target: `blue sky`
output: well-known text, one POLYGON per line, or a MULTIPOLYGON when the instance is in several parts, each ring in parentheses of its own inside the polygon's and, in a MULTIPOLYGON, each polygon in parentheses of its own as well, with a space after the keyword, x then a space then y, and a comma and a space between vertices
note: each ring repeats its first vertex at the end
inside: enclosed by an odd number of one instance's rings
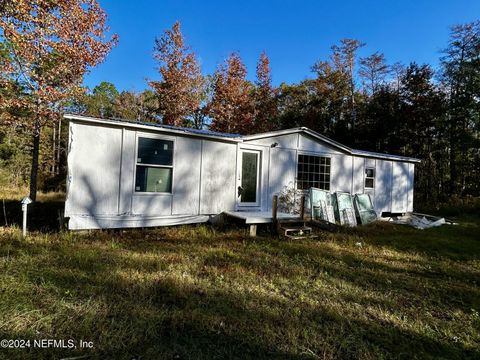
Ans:
POLYGON ((247 0, 237 1, 127 0, 100 0, 101 5, 108 13, 111 30, 120 36, 119 45, 111 51, 105 62, 94 69, 85 79, 84 83, 91 88, 102 81, 112 82, 121 90, 140 91, 148 87, 145 78, 159 79, 152 56, 154 39, 178 19, 182 24, 182 30, 187 42, 196 53, 205 74, 214 72, 217 66, 233 51, 238 51, 247 66, 249 79, 254 80, 256 63, 260 54, 264 49, 270 57, 273 81, 276 86, 282 82, 295 83, 311 76, 310 69, 314 62, 329 56, 331 46, 343 38, 356 38, 368 44, 360 51, 359 56, 365 56, 377 51, 383 52, 389 63, 399 62, 408 63, 412 61, 437 65, 441 49, 445 47, 451 25, 468 22, 480 18, 480 0, 431 0, 323 1, 303 0, 255 1, 247 0))

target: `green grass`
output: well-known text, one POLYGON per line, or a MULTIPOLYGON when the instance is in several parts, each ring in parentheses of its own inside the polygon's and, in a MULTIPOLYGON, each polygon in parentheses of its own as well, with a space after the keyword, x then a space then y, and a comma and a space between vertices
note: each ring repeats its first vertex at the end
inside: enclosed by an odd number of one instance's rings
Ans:
POLYGON ((3 228, 0 233, 0 339, 68 339, 93 341, 94 349, 0 349, 0 359, 34 359, 85 356, 89 359, 130 359, 138 355, 145 359, 216 359, 235 358, 344 359, 433 358, 453 359, 480 358, 480 218, 472 216, 458 220, 461 225, 422 230, 382 223, 332 233, 321 233, 318 239, 287 241, 269 237, 248 238, 242 229, 219 230, 206 226, 177 227, 142 231, 98 232, 36 233, 22 241, 16 228, 3 228))

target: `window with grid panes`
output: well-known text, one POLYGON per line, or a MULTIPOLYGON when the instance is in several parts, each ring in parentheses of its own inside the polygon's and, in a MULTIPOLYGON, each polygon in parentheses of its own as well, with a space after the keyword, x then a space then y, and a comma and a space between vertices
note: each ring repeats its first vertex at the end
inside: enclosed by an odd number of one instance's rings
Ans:
POLYGON ((330 190, 330 179, 331 159, 328 157, 324 157, 300 154, 298 158, 297 185, 297 189, 302 190, 306 190, 312 187, 314 187, 325 190, 330 190))

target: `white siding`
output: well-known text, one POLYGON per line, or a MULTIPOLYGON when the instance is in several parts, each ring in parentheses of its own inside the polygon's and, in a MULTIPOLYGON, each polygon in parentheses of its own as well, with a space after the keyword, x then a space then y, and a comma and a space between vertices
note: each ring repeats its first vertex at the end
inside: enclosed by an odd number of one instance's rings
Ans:
POLYGON ((414 187, 414 169, 415 165, 411 163, 407 165, 409 170, 408 179, 408 192, 407 197, 408 195, 407 206, 407 211, 411 212, 413 211, 413 207, 414 187))
POLYGON ((319 153, 342 154, 341 152, 333 148, 326 143, 324 143, 317 139, 308 136, 300 133, 299 138, 299 150, 319 153))
POLYGON ((294 134, 285 135, 279 136, 274 136, 266 138, 253 140, 246 142, 247 143, 261 145, 270 147, 273 143, 277 143, 276 147, 278 148, 293 149, 297 149, 298 145, 298 136, 300 136, 296 133, 294 134))
POLYGON ((176 141, 174 175, 172 212, 174 215, 195 214, 199 214, 200 188, 200 173, 202 145, 202 140, 183 137, 177 137, 176 141))
POLYGON ((392 187, 392 213, 400 213, 407 212, 408 204, 409 169, 409 164, 407 163, 398 162, 394 161, 393 164, 392 187))
POLYGON ((204 139, 203 142, 201 180, 201 197, 200 214, 217 214, 226 210, 234 210, 235 204, 235 181, 237 154, 237 148, 236 144, 209 141, 204 139))
POLYGON ((331 192, 339 191, 350 192, 352 191, 352 157, 347 155, 336 155, 331 157, 331 192))
POLYGON ((122 128, 101 127, 81 124, 70 124, 70 151, 68 156, 69 168, 69 186, 65 212, 67 217, 71 214, 117 214, 119 202, 120 170, 122 147, 122 128))
POLYGON ((294 187, 295 183, 297 162, 297 151, 277 148, 272 148, 270 151, 270 161, 269 184, 269 200, 267 208, 271 209, 271 200, 274 194, 279 194, 285 186, 294 187))
POLYGON ((136 193, 132 198, 132 213, 135 215, 153 216, 157 216, 172 215, 172 195, 168 194, 146 194, 136 193))
POLYGON ((363 193, 364 185, 364 168, 365 158, 353 157, 353 168, 352 183, 353 181, 352 188, 352 194, 359 193, 363 193))
POLYGON ((132 193, 134 186, 135 157, 136 135, 135 131, 127 129, 123 129, 123 143, 121 157, 122 157, 121 178, 120 186, 119 209, 119 214, 130 214, 132 211, 132 193))
POLYGON ((376 213, 380 214, 383 212, 391 212, 392 198, 391 200, 392 192, 392 161, 382 160, 377 160, 376 173, 375 184, 376 190, 375 203, 374 201, 376 213))

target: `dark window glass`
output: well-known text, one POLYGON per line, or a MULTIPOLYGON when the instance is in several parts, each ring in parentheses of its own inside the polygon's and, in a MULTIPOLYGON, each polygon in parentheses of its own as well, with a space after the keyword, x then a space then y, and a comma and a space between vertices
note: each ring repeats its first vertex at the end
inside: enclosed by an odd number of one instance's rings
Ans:
POLYGON ((366 177, 370 177, 373 178, 374 176, 374 169, 372 168, 368 168, 365 170, 366 176, 366 177))
POLYGON ((258 162, 258 153, 243 152, 242 157, 242 181, 241 185, 243 189, 240 201, 247 203, 253 203, 257 201, 257 184, 258 162))
POLYGON ((140 137, 138 140, 138 146, 137 163, 141 164, 162 165, 173 165, 173 141, 159 139, 145 138, 140 137))
POLYGON ((324 157, 305 155, 298 155, 297 182, 297 188, 301 190, 306 190, 311 187, 315 187, 326 190, 330 190, 330 158, 324 157))
POLYGON ((374 188, 375 173, 375 169, 373 168, 366 168, 365 171, 365 188, 374 188))

